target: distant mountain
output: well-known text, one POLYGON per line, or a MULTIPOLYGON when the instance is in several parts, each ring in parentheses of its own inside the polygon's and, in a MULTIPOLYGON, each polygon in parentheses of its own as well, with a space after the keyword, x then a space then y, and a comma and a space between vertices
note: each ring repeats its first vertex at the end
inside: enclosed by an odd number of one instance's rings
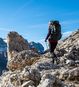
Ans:
POLYGON ((7 49, 7 45, 1 37, 0 40, 0 53, 2 51, 6 51, 7 49))
POLYGON ((40 53, 44 53, 44 48, 42 44, 40 43, 31 42, 29 43, 30 47, 30 48, 34 48, 40 53))
POLYGON ((0 76, 2 73, 2 71, 6 69, 7 61, 7 45, 1 37, 0 39, 0 76))

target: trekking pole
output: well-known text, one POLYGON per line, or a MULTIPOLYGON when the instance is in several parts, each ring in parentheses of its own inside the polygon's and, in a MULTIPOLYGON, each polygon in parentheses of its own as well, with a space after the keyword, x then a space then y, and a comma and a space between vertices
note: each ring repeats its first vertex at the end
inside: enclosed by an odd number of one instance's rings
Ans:
POLYGON ((46 43, 47 51, 49 49, 47 41, 46 43))

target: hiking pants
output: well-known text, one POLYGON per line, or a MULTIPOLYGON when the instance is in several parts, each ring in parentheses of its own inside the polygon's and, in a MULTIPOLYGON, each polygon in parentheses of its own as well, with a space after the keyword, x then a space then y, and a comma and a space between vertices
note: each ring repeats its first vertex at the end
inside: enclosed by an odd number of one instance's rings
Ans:
POLYGON ((55 41, 49 40, 49 45, 50 53, 53 53, 57 45, 58 41, 55 41))

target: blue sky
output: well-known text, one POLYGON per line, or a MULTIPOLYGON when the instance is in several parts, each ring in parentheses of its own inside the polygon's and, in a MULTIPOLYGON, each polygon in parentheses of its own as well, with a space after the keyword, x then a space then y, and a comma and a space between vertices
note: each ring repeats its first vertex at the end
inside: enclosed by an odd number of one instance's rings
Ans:
POLYGON ((0 0, 0 30, 1 34, 0 32, 0 37, 5 38, 6 38, 8 32, 11 31, 16 31, 29 41, 41 42, 41 43, 45 44, 44 42, 44 38, 46 37, 48 29, 48 23, 51 19, 58 20, 59 20, 62 27, 63 37, 66 36, 67 36, 73 31, 74 31, 79 28, 79 0, 0 0))

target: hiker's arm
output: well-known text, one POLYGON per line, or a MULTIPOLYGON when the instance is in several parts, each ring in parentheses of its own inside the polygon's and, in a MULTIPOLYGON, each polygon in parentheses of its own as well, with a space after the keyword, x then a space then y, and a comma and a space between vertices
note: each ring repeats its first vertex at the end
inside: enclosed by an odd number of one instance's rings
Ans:
POLYGON ((48 29, 48 33, 45 40, 46 42, 51 33, 51 31, 52 30, 48 29))

